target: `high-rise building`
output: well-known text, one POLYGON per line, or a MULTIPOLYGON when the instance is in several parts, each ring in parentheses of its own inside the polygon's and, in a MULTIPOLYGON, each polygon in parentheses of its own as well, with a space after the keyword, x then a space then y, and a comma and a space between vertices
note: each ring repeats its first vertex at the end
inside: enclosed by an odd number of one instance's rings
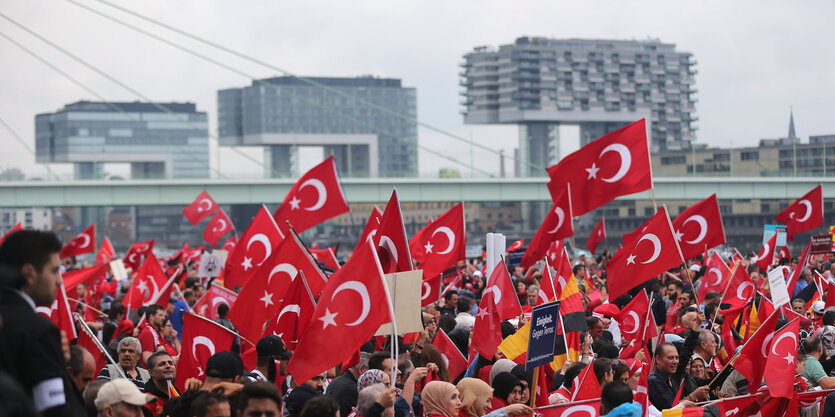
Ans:
POLYGON ((109 162, 130 163, 132 179, 158 178, 207 178, 209 174, 208 119, 206 112, 198 112, 194 103, 100 102, 79 101, 65 106, 56 112, 36 115, 36 162, 55 162, 74 163, 76 179, 100 179, 103 175, 103 164, 109 162))
MULTIPOLYGON (((464 55, 461 76, 464 122, 470 124, 519 124, 519 158, 541 167, 553 166, 559 159, 559 124, 579 125, 581 146, 630 122, 647 118, 652 151, 688 149, 695 138, 695 62, 690 52, 677 52, 674 45, 654 40, 638 41, 569 39, 551 39, 539 37, 520 37, 513 43, 496 48, 481 46, 464 55)), ((524 162, 520 167, 522 176, 546 175, 544 170, 533 169, 524 162)))
POLYGON ((313 78, 279 77, 255 81, 248 87, 227 89, 218 91, 218 126, 221 145, 264 146, 268 175, 275 177, 290 177, 299 175, 298 160, 298 146, 322 146, 326 154, 334 156, 340 175, 347 177, 408 177, 417 175, 417 102, 415 89, 402 87, 401 80, 367 77, 352 78, 313 78))

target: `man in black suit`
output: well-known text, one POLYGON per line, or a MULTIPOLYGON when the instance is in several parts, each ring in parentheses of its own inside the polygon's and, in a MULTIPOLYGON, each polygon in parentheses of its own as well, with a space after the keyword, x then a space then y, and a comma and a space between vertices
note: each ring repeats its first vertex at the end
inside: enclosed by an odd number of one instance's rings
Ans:
POLYGON ((71 393, 73 388, 65 368, 69 353, 69 348, 63 345, 59 330, 48 320, 35 312, 36 306, 49 306, 53 303, 60 280, 59 272, 61 243, 54 233, 34 230, 20 230, 6 237, 0 245, 0 315, 2 321, 0 333, 0 371, 6 372, 21 384, 24 390, 31 398, 38 412, 45 416, 61 416, 84 415, 83 407, 71 393))

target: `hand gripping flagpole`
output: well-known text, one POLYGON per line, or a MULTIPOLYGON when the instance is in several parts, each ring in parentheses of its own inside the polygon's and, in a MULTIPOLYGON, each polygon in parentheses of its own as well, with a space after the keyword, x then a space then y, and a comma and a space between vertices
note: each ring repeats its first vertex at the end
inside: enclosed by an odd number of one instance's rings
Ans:
POLYGON ((125 372, 112 357, 109 353, 104 347, 98 337, 94 335, 92 331, 84 320, 78 314, 74 314, 74 318, 81 326, 82 331, 88 335, 93 341, 96 346, 105 356, 108 362, 116 366, 117 369, 123 378, 127 378, 125 372))

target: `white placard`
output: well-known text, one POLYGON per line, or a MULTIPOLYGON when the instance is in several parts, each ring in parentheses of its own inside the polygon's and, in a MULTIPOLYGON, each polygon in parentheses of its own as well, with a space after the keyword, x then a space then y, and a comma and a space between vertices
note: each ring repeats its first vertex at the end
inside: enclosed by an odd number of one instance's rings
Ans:
POLYGON ((116 281, 122 281, 128 278, 126 269, 123 260, 119 258, 109 262, 110 267, 111 275, 116 281))
POLYGON ((782 268, 775 268, 768 273, 768 277, 770 288, 770 292, 772 296, 772 302, 777 309, 781 306, 790 302, 790 296, 789 296, 785 279, 782 268))
MULTIPOLYGON (((418 332, 422 330, 421 302, 422 270, 402 272, 385 275, 386 283, 391 297, 394 304, 396 324, 396 331, 400 334, 418 332), (396 284, 392 283, 396 280, 396 284)), ((375 334, 377 336, 390 335, 392 328, 390 322, 381 326, 375 334)))
POLYGON ((197 276, 201 278, 211 278, 219 276, 223 265, 221 256, 214 254, 209 254, 203 253, 200 258, 197 276))

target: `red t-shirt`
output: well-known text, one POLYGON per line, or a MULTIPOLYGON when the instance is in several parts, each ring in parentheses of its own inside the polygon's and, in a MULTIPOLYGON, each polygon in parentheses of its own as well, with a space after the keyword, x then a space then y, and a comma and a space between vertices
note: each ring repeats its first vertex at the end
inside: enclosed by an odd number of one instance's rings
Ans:
MULTIPOLYGON (((157 348, 162 342, 162 340, 157 331, 150 323, 144 322, 138 338, 142 347, 143 352, 155 352, 157 348)), ((144 366, 144 360, 143 363, 144 366)))

